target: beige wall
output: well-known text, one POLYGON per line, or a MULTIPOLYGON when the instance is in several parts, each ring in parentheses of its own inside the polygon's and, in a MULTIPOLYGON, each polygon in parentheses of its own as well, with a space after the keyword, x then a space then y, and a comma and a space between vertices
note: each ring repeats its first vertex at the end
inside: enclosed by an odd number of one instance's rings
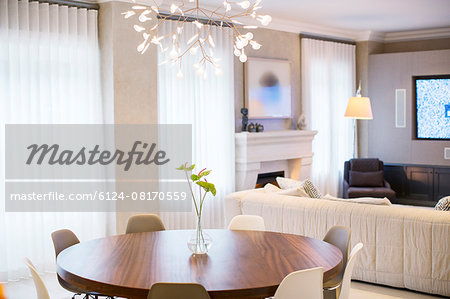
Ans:
POLYGON ((370 96, 374 115, 374 119, 369 122, 369 156, 378 157, 385 162, 413 164, 450 165, 450 160, 444 160, 444 147, 450 147, 450 141, 442 141, 414 140, 413 125, 413 106, 412 76, 423 75, 450 74, 450 50, 429 51, 402 53, 390 53, 370 55, 369 60, 369 74, 370 96), (395 89, 406 89, 406 128, 395 128, 395 89))
MULTIPOLYGON (((361 79, 362 87, 362 91, 363 95, 367 95, 371 93, 371 83, 368 79, 369 71, 369 57, 371 54, 392 53, 407 52, 439 50, 444 49, 450 49, 450 38, 443 39, 433 39, 417 41, 410 41, 385 43, 370 41, 356 42, 356 74, 357 84, 361 79)), ((358 157, 368 157, 374 154, 373 152, 369 155, 369 126, 372 121, 370 120, 359 120, 357 125, 358 127, 358 157)))
MULTIPOLYGON (((301 113, 300 86, 300 38, 299 34, 278 31, 266 29, 251 30, 254 34, 254 39, 263 45, 259 50, 252 50, 250 47, 246 48, 248 57, 268 58, 277 59, 286 59, 291 61, 292 69, 292 115, 296 121, 301 113)), ((236 56, 234 64, 235 71, 234 75, 235 81, 235 128, 237 132, 241 132, 241 115, 240 110, 243 106, 244 100, 244 65, 236 56)), ((276 119, 270 120, 267 119, 263 120, 249 120, 249 122, 257 122, 263 124, 266 130, 273 130, 292 129, 294 125, 292 119, 283 119, 285 120, 276 119)))
MULTIPOLYGON (((125 20, 120 13, 129 10, 131 4, 119 2, 100 3, 99 16, 99 40, 101 53, 102 75, 102 91, 105 102, 114 103, 114 124, 147 124, 158 123, 157 116, 157 49, 153 47, 149 49, 145 55, 141 55, 136 50, 136 46, 141 42, 141 36, 132 29, 134 23, 131 19, 125 20)), ((116 222, 117 233, 124 233, 127 220, 131 213, 117 213, 116 222)))
MULTIPOLYGON (((356 42, 356 79, 357 83, 356 86, 358 86, 358 83, 361 79, 362 92, 363 96, 368 95, 370 89, 368 80, 369 66, 368 68, 369 55, 374 53, 378 53, 382 52, 383 48, 383 44, 378 42, 368 41, 362 42, 356 42)), ((358 120, 357 123, 358 157, 364 158, 369 156, 368 141, 368 125, 371 120, 358 120)))
POLYGON ((437 50, 446 49, 450 49, 450 38, 446 38, 442 39, 433 39, 416 41, 396 42, 385 43, 383 47, 383 52, 386 53, 403 52, 422 51, 437 50))

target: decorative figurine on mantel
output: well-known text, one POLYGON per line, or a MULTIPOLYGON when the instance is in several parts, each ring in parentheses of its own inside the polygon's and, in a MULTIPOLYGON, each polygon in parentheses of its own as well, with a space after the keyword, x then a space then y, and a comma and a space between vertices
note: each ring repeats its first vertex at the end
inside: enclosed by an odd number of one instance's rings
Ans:
POLYGON ((242 132, 247 131, 248 121, 248 109, 246 108, 241 108, 242 120, 242 132))
POLYGON ((258 124, 258 123, 254 126, 256 126, 256 132, 263 132, 264 130, 264 126, 262 124, 258 124))
POLYGON ((305 130, 307 127, 307 120, 306 115, 302 113, 299 118, 297 122, 297 128, 300 130, 305 130))
POLYGON ((256 128, 255 124, 251 123, 250 123, 247 128, 248 132, 256 132, 256 128))

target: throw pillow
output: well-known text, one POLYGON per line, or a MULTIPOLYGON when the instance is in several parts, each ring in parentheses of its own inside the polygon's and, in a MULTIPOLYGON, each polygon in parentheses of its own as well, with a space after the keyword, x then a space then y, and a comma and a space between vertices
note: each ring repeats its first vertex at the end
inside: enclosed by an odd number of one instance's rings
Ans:
POLYGON ((298 181, 293 179, 282 177, 277 177, 276 180, 281 189, 290 189, 297 188, 303 186, 303 181, 298 181))
POLYGON ((435 210, 448 211, 450 211, 450 196, 446 196, 446 197, 440 199, 436 205, 435 208, 435 210))
POLYGON ((367 171, 365 172, 372 171, 376 171, 380 170, 380 164, 379 159, 375 158, 360 158, 358 159, 351 159, 350 162, 350 170, 357 171, 367 171))
POLYGON ((381 171, 366 172, 354 171, 350 171, 349 174, 349 182, 350 186, 355 187, 383 187, 384 185, 384 174, 383 170, 379 170, 381 171))
POLYGON ((380 205, 384 205, 391 206, 392 204, 389 200, 389 199, 385 197, 383 198, 365 197, 355 198, 346 198, 348 199, 339 198, 332 196, 329 193, 322 198, 325 199, 337 201, 347 202, 362 204, 380 205))
POLYGON ((304 181, 303 187, 306 193, 312 198, 321 198, 322 196, 318 188, 308 179, 304 181))
POLYGON ((281 190, 281 189, 274 185, 270 183, 267 184, 263 187, 266 193, 268 193, 277 192, 281 190))
POLYGON ((279 190, 281 191, 276 192, 276 194, 283 195, 287 195, 301 197, 309 197, 308 195, 303 188, 304 187, 300 187, 296 188, 289 189, 283 190, 279 190))
POLYGON ((287 189, 281 189, 274 185, 269 183, 264 186, 264 189, 266 193, 275 193, 281 195, 285 195, 303 197, 309 197, 309 196, 302 187, 287 189))

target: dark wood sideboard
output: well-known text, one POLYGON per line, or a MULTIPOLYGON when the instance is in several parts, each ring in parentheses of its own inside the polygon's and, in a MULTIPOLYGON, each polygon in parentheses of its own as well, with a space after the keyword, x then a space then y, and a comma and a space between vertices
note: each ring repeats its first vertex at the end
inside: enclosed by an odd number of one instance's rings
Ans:
POLYGON ((386 163, 384 166, 384 178, 390 183, 392 188, 396 193, 397 199, 395 203, 402 204, 424 206, 434 206, 440 198, 450 195, 450 166, 444 166, 423 165, 403 164, 396 164, 386 163))

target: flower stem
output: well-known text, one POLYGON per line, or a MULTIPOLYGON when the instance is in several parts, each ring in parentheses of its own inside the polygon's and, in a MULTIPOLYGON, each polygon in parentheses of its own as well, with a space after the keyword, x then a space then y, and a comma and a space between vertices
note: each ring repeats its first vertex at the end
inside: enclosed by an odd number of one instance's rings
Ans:
POLYGON ((199 212, 196 201, 195 197, 190 181, 186 170, 184 171, 186 176, 187 182, 189 186, 193 200, 196 212, 197 216, 199 213, 199 212))

